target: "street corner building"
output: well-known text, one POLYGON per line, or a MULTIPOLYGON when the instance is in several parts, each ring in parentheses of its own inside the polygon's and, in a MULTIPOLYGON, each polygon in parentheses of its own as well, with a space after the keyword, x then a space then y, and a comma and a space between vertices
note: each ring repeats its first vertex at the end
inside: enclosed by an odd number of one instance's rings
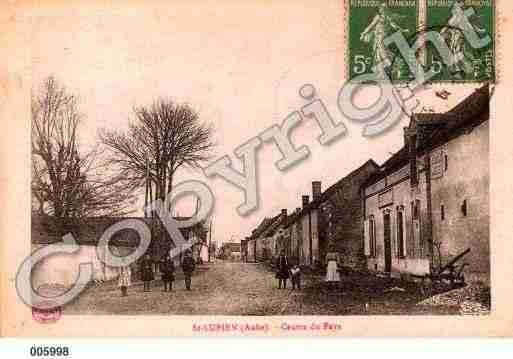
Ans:
POLYGON ((371 177, 362 187, 364 206, 364 247, 368 270, 372 271, 419 276, 436 275, 448 268, 454 270, 453 262, 458 261, 458 271, 464 271, 467 281, 483 281, 490 284, 490 266, 489 159, 489 111, 490 93, 487 85, 480 88, 447 113, 428 113, 416 114, 411 117, 409 126, 404 129, 404 146, 381 166, 380 170, 371 177))

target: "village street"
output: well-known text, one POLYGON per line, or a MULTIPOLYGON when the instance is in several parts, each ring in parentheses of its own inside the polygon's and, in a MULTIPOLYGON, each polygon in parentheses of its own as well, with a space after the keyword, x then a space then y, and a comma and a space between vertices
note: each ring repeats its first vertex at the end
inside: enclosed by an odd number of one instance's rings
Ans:
POLYGON ((198 266, 192 281, 192 291, 185 291, 182 272, 178 272, 173 292, 163 292, 160 280, 154 281, 151 292, 143 292, 141 283, 137 282, 130 286, 128 297, 120 297, 117 281, 92 286, 73 302, 64 308, 65 314, 153 314, 186 315, 379 315, 394 314, 398 315, 433 314, 458 314, 458 305, 416 305, 423 299, 415 285, 403 285, 404 291, 389 290, 398 285, 390 280, 368 276, 344 276, 340 289, 329 288, 320 276, 306 275, 304 279, 305 285, 301 291, 279 290, 273 273, 267 266, 260 264, 218 261, 198 266))

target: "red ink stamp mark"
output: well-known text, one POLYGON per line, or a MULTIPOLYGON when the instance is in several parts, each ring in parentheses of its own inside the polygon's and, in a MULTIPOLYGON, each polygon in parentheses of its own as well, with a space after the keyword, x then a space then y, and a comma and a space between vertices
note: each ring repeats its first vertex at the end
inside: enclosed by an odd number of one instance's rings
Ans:
POLYGON ((57 306, 56 307, 52 307, 53 302, 49 301, 41 303, 36 307, 32 307, 32 316, 35 321, 42 324, 49 324, 57 322, 61 318, 62 314, 61 307, 57 306), (47 309, 41 309, 38 307, 49 308, 47 309))

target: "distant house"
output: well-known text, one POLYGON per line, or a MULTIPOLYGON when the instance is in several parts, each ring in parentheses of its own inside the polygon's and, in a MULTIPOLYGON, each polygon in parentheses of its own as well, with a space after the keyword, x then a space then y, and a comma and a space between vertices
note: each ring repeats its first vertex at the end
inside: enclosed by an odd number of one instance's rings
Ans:
POLYGON ((236 261, 241 260, 241 243, 233 242, 222 243, 219 253, 219 256, 221 259, 236 260, 236 261))
POLYGON ((265 239, 266 231, 269 226, 276 220, 276 217, 270 218, 265 217, 261 222, 252 232, 251 236, 247 237, 247 262, 256 262, 265 260, 268 256, 267 244, 265 239))
POLYGON ((404 147, 382 165, 380 171, 370 178, 362 187, 365 206, 365 251, 368 269, 393 273, 428 274, 468 248, 472 251, 463 261, 469 264, 465 271, 489 281, 490 266, 489 233, 490 226, 489 201, 489 87, 485 86, 476 91, 453 109, 446 113, 417 114, 411 117, 410 125, 404 129, 404 147))
POLYGON ((287 213, 287 209, 282 209, 280 213, 274 217, 272 221, 269 226, 265 229, 263 233, 265 244, 267 250, 267 254, 265 259, 273 262, 279 255, 282 250, 286 250, 286 243, 284 243, 284 225, 288 218, 287 213))

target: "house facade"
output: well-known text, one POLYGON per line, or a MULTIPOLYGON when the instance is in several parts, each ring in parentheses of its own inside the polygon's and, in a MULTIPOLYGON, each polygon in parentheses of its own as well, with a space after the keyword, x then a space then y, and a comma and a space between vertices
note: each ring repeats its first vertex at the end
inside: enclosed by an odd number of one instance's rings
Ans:
POLYGON ((381 170, 362 186, 365 211, 364 215, 365 252, 368 270, 419 275, 425 275, 437 270, 468 248, 472 251, 462 261, 469 264, 465 272, 486 280, 490 274, 489 224, 489 90, 487 85, 476 91, 449 112, 442 114, 418 114, 413 116, 408 127, 404 129, 404 147, 381 166, 381 170))
POLYGON ((360 269, 365 266, 363 227, 363 205, 360 189, 362 184, 378 171, 379 166, 373 161, 369 160, 360 167, 338 181, 323 192, 320 181, 312 181, 312 199, 310 203, 308 195, 302 196, 302 208, 295 211, 285 225, 288 250, 289 255, 302 265, 311 266, 324 266, 326 254, 331 250, 338 252, 345 266, 360 269))
MULTIPOLYGON (((283 225, 284 241, 286 245, 284 249, 291 257, 295 262, 303 266, 312 266, 319 262, 319 240, 318 203, 309 201, 310 197, 307 195, 302 195, 302 208, 296 209, 295 213, 287 219, 283 225)), ((320 182, 315 183, 319 183, 318 188, 318 193, 314 191, 316 200, 320 195, 320 182)))
POLYGON ((360 192, 362 184, 366 182, 371 176, 378 172, 379 167, 373 160, 369 160, 327 189, 322 195, 320 199, 320 226, 319 235, 322 239, 320 248, 321 252, 321 263, 325 264, 324 258, 327 252, 333 250, 338 252, 344 267, 359 270, 365 267, 363 224, 364 213, 362 197, 360 192))
POLYGON ((422 162, 414 165, 418 167, 415 179, 410 174, 410 167, 405 150, 401 150, 384 164, 384 168, 389 168, 378 175, 364 189, 365 203, 364 240, 364 252, 367 257, 367 266, 369 270, 385 272, 406 272, 419 275, 429 274, 430 266, 430 256, 428 243, 430 240, 427 183, 427 171, 422 162))

